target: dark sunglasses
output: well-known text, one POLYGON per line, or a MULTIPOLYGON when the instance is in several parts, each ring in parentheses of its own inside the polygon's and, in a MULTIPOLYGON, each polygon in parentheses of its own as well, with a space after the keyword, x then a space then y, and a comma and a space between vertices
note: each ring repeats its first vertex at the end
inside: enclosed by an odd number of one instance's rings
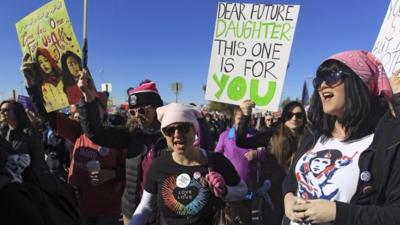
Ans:
POLYGON ((145 110, 144 108, 138 108, 136 109, 129 109, 129 113, 133 116, 142 115, 144 115, 146 111, 145 110))
POLYGON ((333 87, 341 81, 342 81, 345 75, 345 73, 341 70, 337 70, 339 71, 331 71, 327 73, 320 75, 313 79, 313 85, 314 89, 319 89, 322 83, 325 81, 326 85, 330 86, 328 87, 333 87))
POLYGON ((290 112, 286 114, 285 119, 286 121, 289 120, 295 116, 296 119, 302 119, 304 118, 304 114, 303 112, 299 112, 295 113, 290 112))
POLYGON ((192 125, 189 123, 179 123, 181 124, 166 126, 168 127, 163 128, 163 132, 166 136, 171 137, 175 134, 175 133, 177 129, 179 133, 185 133, 189 132, 190 129, 192 125))
POLYGON ((145 115, 146 111, 146 109, 150 108, 152 106, 147 105, 147 106, 132 108, 131 108, 128 110, 129 112, 132 116, 145 115))

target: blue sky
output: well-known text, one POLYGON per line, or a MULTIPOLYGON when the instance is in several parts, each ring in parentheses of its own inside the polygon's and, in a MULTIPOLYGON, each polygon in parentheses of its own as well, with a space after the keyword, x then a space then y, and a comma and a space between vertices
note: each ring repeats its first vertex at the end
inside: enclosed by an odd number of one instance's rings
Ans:
MULTIPOLYGON (((172 0, 168 1, 128 0, 89 0, 88 36, 89 42, 89 66, 98 86, 103 82, 111 82, 113 86, 111 94, 120 102, 125 101, 127 88, 135 86, 147 78, 156 82, 163 100, 167 102, 174 101, 175 96, 170 89, 171 82, 179 81, 183 83, 183 90, 178 97, 180 102, 206 103, 202 87, 206 83, 218 1, 210 0, 172 0)), ((290 57, 290 67, 287 73, 282 97, 290 96, 292 98, 300 97, 303 84, 306 77, 313 76, 318 65, 325 57, 340 51, 354 49, 362 49, 371 50, 378 34, 389 4, 389 0, 323 0, 261 1, 254 0, 250 1, 225 1, 233 2, 283 4, 292 4, 301 5, 290 57)), ((0 12, 0 31, 1 47, 0 56, 1 66, 0 99, 9 98, 12 93, 12 89, 16 89, 18 94, 26 94, 22 77, 19 67, 22 56, 15 29, 15 23, 31 12, 49 1, 43 0, 2 0, 0 12)), ((65 0, 67 7, 77 38, 81 43, 82 35, 82 24, 83 0, 65 0)))

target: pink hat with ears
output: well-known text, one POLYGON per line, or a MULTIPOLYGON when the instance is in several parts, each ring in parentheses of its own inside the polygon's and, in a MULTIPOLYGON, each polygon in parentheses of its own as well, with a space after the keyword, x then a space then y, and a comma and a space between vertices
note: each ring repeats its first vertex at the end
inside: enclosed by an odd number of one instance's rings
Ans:
POLYGON ((199 124, 197 119, 201 117, 201 113, 197 110, 195 108, 191 107, 178 103, 170 103, 170 104, 160 107, 157 108, 157 117, 161 124, 161 130, 171 124, 184 122, 185 123, 191 123, 195 126, 196 133, 199 133, 200 129, 199 128, 199 124))
POLYGON ((387 101, 393 95, 391 86, 388 78, 381 62, 371 53, 367 51, 359 50, 352 50, 339 53, 329 57, 325 61, 333 59, 341 62, 348 66, 354 72, 358 75, 367 87, 370 95, 373 96, 380 96, 382 93, 387 101))

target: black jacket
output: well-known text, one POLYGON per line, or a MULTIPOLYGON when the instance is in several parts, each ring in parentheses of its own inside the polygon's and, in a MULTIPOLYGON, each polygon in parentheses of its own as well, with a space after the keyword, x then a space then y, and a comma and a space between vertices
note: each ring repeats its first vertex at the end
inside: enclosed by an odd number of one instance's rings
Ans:
MULTIPOLYGON (((363 181, 359 178, 356 194, 354 195, 349 203, 336 202, 336 218, 333 224, 344 225, 381 225, 400 224, 400 134, 400 118, 394 119, 388 112, 378 123, 372 143, 361 155, 359 161, 360 172, 370 171, 372 179, 368 181, 363 181)), ((283 186, 283 193, 284 197, 288 192, 297 193, 297 183, 294 172, 295 165, 299 159, 305 152, 313 147, 320 136, 318 133, 307 131, 303 137, 303 141, 299 149, 288 174, 285 179, 283 186)), ((286 217, 283 224, 289 224, 289 220, 286 217)))
MULTIPOLYGON (((133 133, 128 131, 128 129, 124 129, 106 126, 102 126, 99 116, 97 98, 94 102, 88 103, 83 102, 77 106, 80 116, 80 120, 82 129, 87 137, 88 137, 95 143, 102 146, 113 148, 127 148, 127 157, 125 167, 125 179, 126 183, 123 196, 122 197, 122 213, 126 216, 130 217, 133 213, 139 201, 139 197, 140 184, 142 179, 141 162, 145 154, 147 141, 159 139, 155 136, 153 137, 147 137, 141 133, 133 133)), ((164 143, 160 149, 166 148, 165 140, 164 143)), ((156 136, 162 137, 161 132, 156 136)))
POLYGON ((5 124, 3 124, 0 129, 0 135, 11 144, 13 148, 20 154, 28 154, 31 158, 31 162, 30 167, 40 170, 44 171, 48 171, 48 167, 45 161, 44 150, 42 135, 35 129, 31 127, 23 128, 19 128, 12 130, 5 124))
MULTIPOLYGON (((1 136, 0 137, 0 170, 1 172, 4 168, 6 164, 8 156, 11 154, 17 154, 15 150, 12 147, 10 143, 1 136)), ((2 174, 0 171, 0 189, 10 182, 12 180, 6 174, 2 174)))
POLYGON ((254 148, 263 147, 267 148, 270 142, 270 140, 276 129, 275 128, 267 129, 263 132, 258 133, 251 137, 247 137, 248 129, 250 121, 250 116, 242 116, 239 123, 236 138, 236 145, 242 148, 254 148))

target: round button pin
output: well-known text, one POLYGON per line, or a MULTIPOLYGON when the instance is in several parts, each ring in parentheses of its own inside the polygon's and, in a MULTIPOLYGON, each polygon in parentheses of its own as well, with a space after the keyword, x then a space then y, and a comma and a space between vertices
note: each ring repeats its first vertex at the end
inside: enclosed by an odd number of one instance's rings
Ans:
POLYGON ((368 171, 363 171, 360 175, 361 182, 362 181, 367 182, 371 180, 371 173, 368 171))
POLYGON ((186 188, 190 183, 191 179, 189 175, 185 173, 181 174, 177 177, 176 184, 179 188, 186 188))
POLYGON ((198 179, 201 177, 201 173, 197 171, 195 173, 194 171, 193 178, 197 180, 198 179))

